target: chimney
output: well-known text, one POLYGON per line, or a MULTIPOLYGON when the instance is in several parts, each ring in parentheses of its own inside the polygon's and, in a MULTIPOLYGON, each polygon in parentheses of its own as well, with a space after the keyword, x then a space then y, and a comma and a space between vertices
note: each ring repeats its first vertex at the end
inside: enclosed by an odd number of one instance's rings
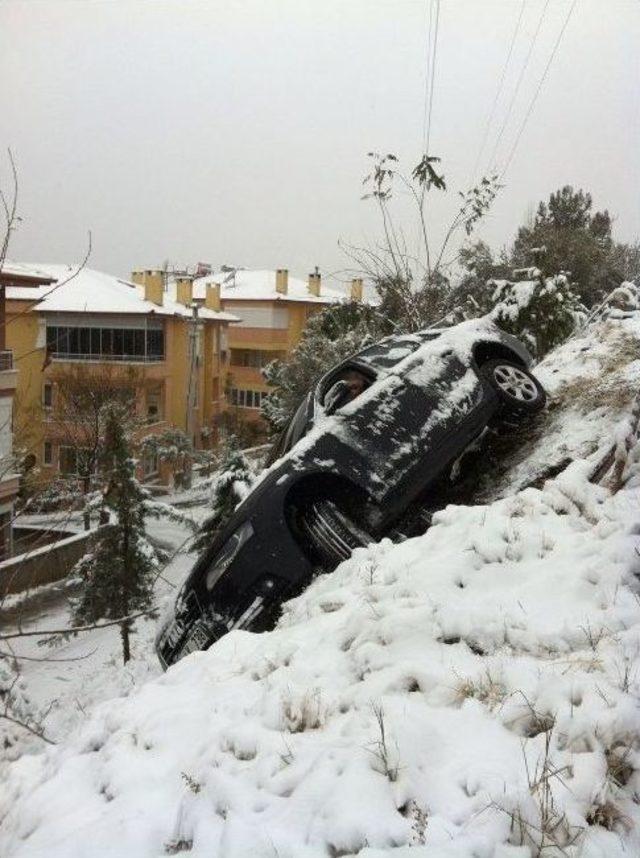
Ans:
POLYGON ((220 283, 211 283, 206 285, 205 306, 208 309, 217 312, 221 312, 220 287, 220 283))
POLYGON ((193 302, 193 278, 189 276, 180 276, 176 278, 176 299, 178 303, 189 307, 193 302))
POLYGON ((361 302, 363 298, 363 280, 360 278, 354 278, 351 283, 350 296, 351 301, 357 302, 361 302))
POLYGON ((146 270, 143 274, 143 282, 145 293, 145 300, 146 300, 159 306, 163 306, 164 281, 163 270, 146 270))
POLYGON ((135 270, 131 272, 131 282, 137 285, 143 285, 144 279, 144 271, 140 270, 135 270))
POLYGON ((314 272, 308 275, 308 290, 310 294, 316 297, 320 297, 321 289, 321 275, 317 265, 314 272))
POLYGON ((281 294, 287 295, 288 289, 288 269, 276 269, 276 291, 281 294))

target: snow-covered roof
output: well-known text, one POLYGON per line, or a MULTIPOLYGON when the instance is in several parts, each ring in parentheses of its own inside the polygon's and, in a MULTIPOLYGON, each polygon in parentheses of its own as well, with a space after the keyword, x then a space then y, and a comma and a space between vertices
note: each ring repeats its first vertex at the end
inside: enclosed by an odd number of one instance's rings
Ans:
POLYGON ((243 268, 229 270, 221 270, 194 280, 194 299, 199 300, 205 299, 206 285, 217 283, 221 284, 221 299, 225 301, 233 300, 244 301, 281 301, 304 302, 320 304, 333 304, 345 301, 348 296, 345 292, 322 283, 319 298, 309 291, 307 281, 288 275, 287 293, 283 294, 276 290, 276 271, 271 269, 256 270, 243 268))
POLYGON ((21 279, 28 279, 36 282, 51 281, 51 276, 38 268, 32 266, 17 262, 4 261, 0 268, 0 276, 21 279))
MULTIPOLYGON (((23 265, 24 270, 37 271, 53 278, 56 282, 50 285, 26 288, 12 285, 7 288, 7 299, 37 301, 38 312, 57 312, 108 313, 191 317, 192 313, 190 308, 178 302, 165 292, 162 307, 144 298, 144 287, 106 273, 78 266, 44 264, 31 266, 23 265)), ((207 308, 201 308, 198 315, 200 319, 233 322, 239 321, 239 317, 227 312, 216 312, 207 308)))

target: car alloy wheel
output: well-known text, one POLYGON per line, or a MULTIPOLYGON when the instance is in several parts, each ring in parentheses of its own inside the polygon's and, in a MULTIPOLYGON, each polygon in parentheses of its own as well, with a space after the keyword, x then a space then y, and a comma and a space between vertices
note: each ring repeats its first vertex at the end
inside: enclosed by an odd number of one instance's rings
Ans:
POLYGON ((538 390, 533 380, 518 367, 502 364, 494 368, 493 374, 497 384, 500 389, 517 400, 528 402, 534 402, 538 397, 538 390))
POLYGON ((498 395, 507 414, 514 416, 521 416, 535 414, 545 406, 546 396, 544 389, 538 381, 527 369, 504 360, 493 360, 481 366, 481 374, 487 379, 498 395))

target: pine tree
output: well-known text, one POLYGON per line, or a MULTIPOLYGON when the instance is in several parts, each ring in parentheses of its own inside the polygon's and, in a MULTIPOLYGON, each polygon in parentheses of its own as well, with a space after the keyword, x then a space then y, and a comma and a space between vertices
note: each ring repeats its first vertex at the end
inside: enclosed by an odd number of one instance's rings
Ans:
POLYGON ((128 617, 134 613, 147 610, 151 605, 154 573, 158 565, 157 558, 145 535, 145 494, 134 477, 134 465, 127 436, 126 415, 121 408, 113 406, 106 417, 104 447, 101 457, 102 472, 107 482, 103 497, 105 507, 109 514, 110 525, 102 530, 92 551, 82 559, 76 569, 85 581, 83 591, 75 610, 75 621, 79 623, 94 622, 103 618, 114 619, 124 618, 120 626, 124 663, 130 659, 130 638, 133 622, 128 617))
POLYGON ((212 511, 203 524, 193 543, 194 548, 198 553, 206 550, 212 541, 231 516, 238 505, 246 495, 253 480, 253 473, 248 461, 242 452, 235 444, 232 439, 222 460, 220 468, 212 483, 211 504, 212 511))
POLYGON ((597 304, 624 279, 622 248, 612 240, 612 219, 608 211, 594 211, 591 194, 567 185, 551 194, 547 202, 541 202, 531 223, 519 228, 511 255, 511 262, 514 267, 524 267, 532 264, 534 252, 537 257, 536 262, 546 275, 561 271, 568 271, 584 303, 589 307, 597 304))

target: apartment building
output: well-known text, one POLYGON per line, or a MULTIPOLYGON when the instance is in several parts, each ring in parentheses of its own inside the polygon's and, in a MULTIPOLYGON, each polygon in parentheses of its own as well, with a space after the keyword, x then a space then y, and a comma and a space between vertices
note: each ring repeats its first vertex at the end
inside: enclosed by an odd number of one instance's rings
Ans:
POLYGON ((7 332, 6 298, 7 290, 20 287, 27 293, 50 284, 52 280, 47 274, 29 269, 21 265, 4 262, 0 271, 0 561, 10 557, 12 553, 12 524, 14 517, 14 505, 19 489, 19 480, 18 469, 14 454, 13 434, 14 430, 14 401, 17 385, 18 373, 11 348, 7 348, 8 337, 7 332))
MULTIPOLYGON (((197 449, 215 445, 217 418, 224 405, 223 395, 227 366, 227 327, 238 320, 233 314, 220 310, 219 294, 213 286, 205 290, 201 305, 194 311, 190 294, 180 289, 172 299, 165 290, 162 271, 152 270, 137 273, 135 283, 93 270, 41 264, 30 269, 51 278, 48 284, 32 287, 16 282, 6 288, 7 341, 18 363, 15 429, 22 447, 30 450, 45 473, 73 473, 77 468, 78 444, 70 444, 64 420, 58 419, 58 388, 75 372, 86 374, 87 386, 105 383, 128 385, 135 396, 137 414, 145 424, 143 432, 155 435, 172 426, 187 433, 197 449)), ((153 457, 143 463, 143 477, 158 477, 159 464, 153 457)))
POLYGON ((245 422, 261 423, 260 410, 263 398, 270 391, 260 371, 272 360, 286 356, 297 344, 310 316, 328 306, 349 299, 363 301, 362 280, 352 281, 350 295, 337 289, 325 287, 317 268, 306 281, 290 276, 287 269, 262 270, 225 267, 194 280, 192 289, 193 299, 201 303, 212 287, 220 296, 220 308, 239 317, 241 321, 229 328, 229 371, 227 395, 229 407, 245 422))

